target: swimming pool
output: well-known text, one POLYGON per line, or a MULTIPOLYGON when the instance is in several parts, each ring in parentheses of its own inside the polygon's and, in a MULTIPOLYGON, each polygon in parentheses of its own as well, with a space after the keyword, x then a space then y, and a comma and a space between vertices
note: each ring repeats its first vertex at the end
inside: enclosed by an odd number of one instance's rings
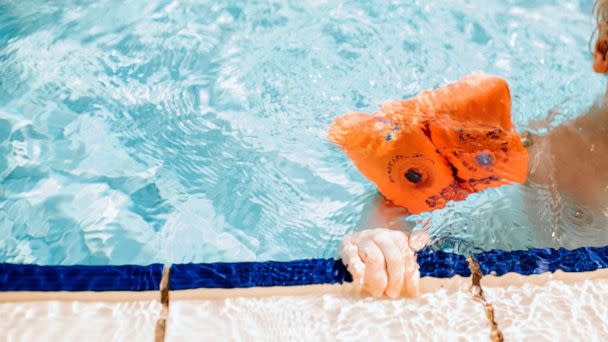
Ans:
MULTIPOLYGON (((0 262, 60 265, 81 264, 96 265, 271 260, 283 261, 314 257, 335 257, 341 236, 363 227, 380 196, 343 154, 325 139, 326 128, 337 115, 353 110, 373 112, 385 100, 407 98, 476 70, 498 74, 509 80, 513 99, 513 119, 522 130, 530 121, 545 118, 551 110, 558 124, 587 110, 603 89, 602 79, 591 72, 588 44, 593 25, 589 15, 592 1, 475 1, 340 2, 336 4, 322 1, 233 2, 227 5, 214 2, 140 1, 74 1, 67 5, 58 2, 18 1, 0 3, 0 239, 0 262)), ((576 222, 553 225, 552 199, 539 188, 507 187, 483 192, 439 211, 403 219, 431 232, 436 249, 465 253, 493 249, 520 249, 532 247, 576 247, 608 244, 592 234, 581 234, 576 222), (526 197, 539 198, 542 209, 528 207, 526 197), (529 220, 540 211, 540 221, 529 220)))

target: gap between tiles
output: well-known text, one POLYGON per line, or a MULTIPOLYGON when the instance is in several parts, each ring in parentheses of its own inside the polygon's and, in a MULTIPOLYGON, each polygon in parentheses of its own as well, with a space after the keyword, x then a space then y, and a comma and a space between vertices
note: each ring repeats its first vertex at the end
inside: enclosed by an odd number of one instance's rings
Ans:
POLYGON ((471 282, 470 291, 475 301, 483 305, 487 320, 490 326, 490 340, 493 342, 504 342, 504 337, 495 319, 495 313, 492 305, 485 297, 481 284, 481 280, 483 277, 479 263, 472 257, 467 259, 471 274, 471 282))
POLYGON ((160 297, 160 301, 162 306, 160 314, 155 327, 155 342, 164 342, 165 340, 167 324, 167 321, 169 313, 169 279, 171 266, 166 264, 163 268, 162 277, 159 286, 160 297))
MULTIPOLYGON (((486 299, 481 284, 481 279, 484 277, 480 270, 479 263, 473 258, 468 258, 468 266, 471 272, 471 283, 469 287, 469 291, 474 301, 482 304, 490 329, 490 341, 495 342, 503 342, 504 338, 500 328, 495 320, 494 308, 486 299)), ((164 265, 163 272, 159 287, 160 297, 160 301, 162 306, 160 314, 155 327, 155 342, 165 342, 167 331, 167 323, 170 312, 169 308, 170 302, 170 291, 169 284, 171 265, 164 265)))

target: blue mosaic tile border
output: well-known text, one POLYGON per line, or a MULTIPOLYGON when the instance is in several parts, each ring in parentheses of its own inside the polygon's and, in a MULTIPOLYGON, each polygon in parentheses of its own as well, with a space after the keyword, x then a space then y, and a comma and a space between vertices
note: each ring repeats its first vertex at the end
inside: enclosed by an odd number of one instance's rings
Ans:
POLYGON ((69 266, 47 266, 12 264, 0 264, 0 291, 158 291, 162 274, 163 265, 157 264, 145 266, 83 266, 79 265, 69 266))
POLYGON ((307 285, 320 284, 340 284, 344 282, 351 282, 352 278, 340 260, 330 259, 310 259, 285 262, 254 262, 232 263, 188 264, 180 264, 172 265, 170 274, 169 283, 170 290, 176 290, 202 288, 236 288, 259 287, 307 285))
MULTIPOLYGON (((169 285, 171 290, 177 290, 203 288, 236 288, 303 285, 324 284, 340 284, 344 282, 351 282, 352 278, 346 269, 341 260, 329 259, 311 259, 286 262, 254 262, 232 263, 192 264, 178 264, 171 267, 169 285)), ((432 252, 429 248, 418 254, 421 276, 430 276, 438 278, 448 278, 456 275, 467 276, 471 275, 466 258, 460 255, 441 252, 432 252)))
MULTIPOLYGON (((311 259, 285 262, 252 262, 230 263, 188 264, 172 264, 169 282, 171 290, 203 288, 234 288, 328 284, 339 284, 353 280, 340 259, 311 259)), ((144 266, 51 266, 0 264, 0 291, 155 291, 159 289, 163 266, 158 264, 144 266)), ((501 275, 511 272, 528 275, 561 270, 568 272, 582 272, 608 268, 608 246, 580 248, 573 250, 534 249, 526 251, 502 251, 498 250, 475 254, 483 274, 492 274, 501 275)), ((472 275, 464 256, 442 252, 433 252, 428 248, 418 254, 421 277, 449 278, 458 275, 466 277, 472 275)))
POLYGON ((585 247, 572 250, 563 249, 535 249, 524 251, 512 251, 508 252, 497 250, 475 254, 475 258, 479 262, 481 271, 484 275, 493 274, 500 276, 510 272, 514 272, 524 275, 538 274, 546 272, 553 272, 560 270, 567 272, 581 272, 594 271, 599 269, 608 268, 608 246, 604 247, 585 247))
POLYGON ((457 275, 467 277, 471 275, 471 272, 467 260, 464 256, 457 254, 441 252, 442 251, 433 251, 429 248, 426 248, 418 253, 417 260, 419 264, 421 277, 450 278, 457 275))

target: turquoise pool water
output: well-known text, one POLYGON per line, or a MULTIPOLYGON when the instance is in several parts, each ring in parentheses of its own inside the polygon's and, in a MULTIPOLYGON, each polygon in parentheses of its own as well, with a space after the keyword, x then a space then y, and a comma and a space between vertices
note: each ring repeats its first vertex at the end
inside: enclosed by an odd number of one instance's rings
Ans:
MULTIPOLYGON (((386 100, 411 97, 425 88, 436 87, 476 70, 503 75, 511 84, 514 120, 523 130, 529 122, 557 112, 556 122, 563 122, 587 110, 604 88, 604 80, 592 73, 588 42, 592 30, 591 1, 354 1, 234 1, 229 4, 212 1, 3 1, 0 7, 0 262, 55 264, 103 264, 275 260, 335 256, 341 237, 372 222, 379 196, 342 153, 325 140, 325 131, 335 116, 351 110, 373 111, 386 100)), ((540 188, 511 187, 487 191, 433 213, 403 219, 431 232, 436 248, 466 252, 479 249, 586 245, 602 243, 592 229, 582 233, 576 221, 553 226, 542 223, 554 221, 551 200, 540 188), (523 197, 538 197, 539 209, 529 207, 523 197)))

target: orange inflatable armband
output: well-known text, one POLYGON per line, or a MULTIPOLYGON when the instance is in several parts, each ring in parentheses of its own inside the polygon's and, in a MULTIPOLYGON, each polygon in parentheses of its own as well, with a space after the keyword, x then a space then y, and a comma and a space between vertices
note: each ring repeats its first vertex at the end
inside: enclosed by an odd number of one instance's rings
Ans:
POLYGON ((387 199, 415 214, 444 207, 449 200, 464 200, 470 193, 507 184, 525 182, 528 170, 528 154, 511 120, 511 106, 509 89, 505 80, 495 76, 473 74, 443 88, 423 92, 410 100, 390 102, 374 114, 351 113, 338 118, 329 130, 328 138, 341 147, 362 173, 373 182, 387 199))

